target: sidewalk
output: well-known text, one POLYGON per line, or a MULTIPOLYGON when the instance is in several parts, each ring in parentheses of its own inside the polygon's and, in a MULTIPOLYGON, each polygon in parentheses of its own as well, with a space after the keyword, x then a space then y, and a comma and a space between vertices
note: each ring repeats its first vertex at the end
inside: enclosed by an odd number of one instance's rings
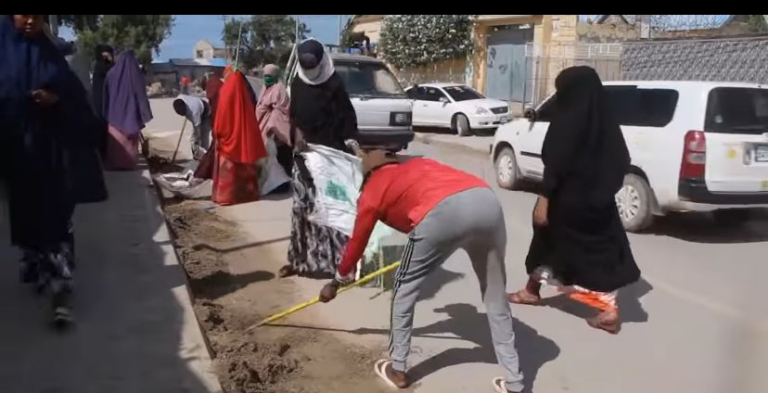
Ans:
POLYGON ((465 150, 469 150, 473 153, 490 154, 490 147, 493 143, 494 139, 493 135, 488 135, 461 137, 455 134, 435 133, 416 131, 415 141, 427 144, 437 145, 437 146, 453 148, 460 148, 465 150))
POLYGON ((191 305, 183 270, 179 266, 154 190, 150 186, 147 168, 132 172, 106 173, 110 199, 106 203, 79 206, 75 216, 78 265, 76 272, 74 307, 76 322, 70 331, 58 332, 50 327, 49 297, 36 295, 31 288, 19 284, 17 269, 18 252, 9 246, 8 212, 4 202, 0 211, 0 254, 3 260, 0 266, 0 314, 4 315, 0 328, 0 391, 7 393, 100 393, 173 392, 212 393, 222 391, 211 367, 211 362, 191 305))

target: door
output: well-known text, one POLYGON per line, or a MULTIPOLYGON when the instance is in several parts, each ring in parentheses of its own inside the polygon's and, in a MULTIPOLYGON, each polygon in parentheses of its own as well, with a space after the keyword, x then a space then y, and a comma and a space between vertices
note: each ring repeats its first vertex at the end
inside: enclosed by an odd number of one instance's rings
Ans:
POLYGON ((711 90, 709 94, 705 120, 706 156, 705 178, 708 189, 713 192, 730 193, 745 193, 768 192, 768 89, 735 87, 719 87, 711 90))
POLYGON ((450 127, 450 111, 448 97, 439 89, 432 87, 418 87, 417 100, 414 105, 414 123, 418 117, 418 124, 423 125, 445 127, 450 127))
POLYGON ((528 78, 527 72, 528 70, 526 58, 526 44, 533 41, 533 28, 522 28, 530 25, 511 25, 495 27, 488 37, 486 92, 488 97, 508 101, 523 102, 526 96, 530 96, 530 92, 526 92, 526 82, 528 78))
POLYGON ((524 171, 526 176, 539 180, 543 178, 544 165, 541 157, 543 144, 551 120, 554 100, 550 97, 536 109, 536 121, 529 123, 529 127, 520 136, 520 145, 519 149, 520 161, 520 166, 524 171))

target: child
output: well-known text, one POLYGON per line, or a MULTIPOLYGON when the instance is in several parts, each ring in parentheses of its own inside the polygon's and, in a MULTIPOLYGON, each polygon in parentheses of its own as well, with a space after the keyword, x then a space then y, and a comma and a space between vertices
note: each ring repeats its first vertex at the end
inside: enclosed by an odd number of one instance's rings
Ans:
POLYGON ((378 220, 404 233, 409 233, 409 240, 402 258, 394 287, 390 339, 390 360, 379 360, 375 366, 376 373, 392 387, 405 388, 411 385, 406 372, 406 362, 409 354, 414 310, 421 286, 429 274, 460 248, 467 252, 480 281, 481 294, 486 307, 497 359, 505 370, 507 377, 494 379, 493 384, 498 393, 521 392, 523 387, 517 352, 515 347, 512 314, 505 292, 506 280, 504 261, 506 242, 506 231, 502 209, 493 192, 483 180, 427 158, 414 158, 402 162, 382 148, 358 152, 363 161, 363 170, 366 175, 358 202, 358 213, 354 230, 333 281, 322 289, 320 297, 324 303, 335 298, 337 289, 353 281, 356 265, 363 253, 372 231, 378 220))

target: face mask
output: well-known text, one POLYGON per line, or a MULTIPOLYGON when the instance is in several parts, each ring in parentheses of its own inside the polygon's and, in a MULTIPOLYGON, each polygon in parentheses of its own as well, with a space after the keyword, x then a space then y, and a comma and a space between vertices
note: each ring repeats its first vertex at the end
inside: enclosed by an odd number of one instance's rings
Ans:
POLYGON ((266 86, 270 86, 274 85, 277 81, 277 80, 276 76, 269 75, 265 75, 263 79, 266 86))

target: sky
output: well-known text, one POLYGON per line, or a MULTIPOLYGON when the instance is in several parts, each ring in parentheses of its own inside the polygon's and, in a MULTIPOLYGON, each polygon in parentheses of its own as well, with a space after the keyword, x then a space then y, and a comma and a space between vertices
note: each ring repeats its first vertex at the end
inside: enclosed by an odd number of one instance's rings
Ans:
MULTIPOLYGON (((170 36, 161 44, 159 57, 155 60, 166 60, 172 58, 194 58, 194 46, 197 41, 207 39, 216 46, 223 46, 221 35, 223 24, 223 15, 175 15, 175 24, 170 36)), ((339 15, 299 15, 300 21, 306 24, 311 31, 309 35, 314 37, 326 44, 337 44, 339 35, 339 15)), ((63 39, 74 40, 74 34, 69 28, 61 28, 59 34, 63 39)), ((342 15, 342 29, 351 15, 342 15)), ((227 15, 227 18, 237 17, 235 18, 248 17, 245 15, 227 15)))

